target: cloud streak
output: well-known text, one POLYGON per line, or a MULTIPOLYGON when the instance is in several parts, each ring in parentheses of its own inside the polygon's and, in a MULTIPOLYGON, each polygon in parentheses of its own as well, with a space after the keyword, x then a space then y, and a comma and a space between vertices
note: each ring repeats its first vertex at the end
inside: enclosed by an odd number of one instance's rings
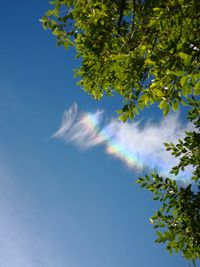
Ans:
MULTIPOLYGON (((69 109, 64 112, 60 128, 57 132, 53 134, 53 138, 63 139, 64 141, 73 143, 82 149, 87 149, 99 145, 104 145, 107 153, 121 160, 129 167, 135 169, 133 170, 141 171, 145 168, 158 171, 161 175, 167 175, 172 167, 176 164, 176 160, 170 153, 165 151, 164 142, 177 142, 178 138, 183 138, 185 130, 191 130, 192 127, 190 123, 185 125, 181 124, 178 114, 172 114, 157 123, 147 122, 143 127, 139 122, 123 123, 116 119, 111 119, 107 124, 103 124, 103 111, 97 111, 93 113, 80 113, 76 103, 69 109)), ((191 171, 181 173, 182 179, 184 175, 188 176, 191 171)))
POLYGON ((9 171, 2 167, 1 162, 0 163, 0 234, 0 266, 5 267, 23 267, 21 266, 30 267, 41 267, 46 266, 50 267, 61 266, 69 266, 65 261, 61 262, 53 249, 49 244, 49 240, 44 239, 41 234, 37 233, 34 228, 34 224, 31 223, 25 218, 30 216, 29 211, 27 211, 24 203, 20 203, 19 198, 18 191, 13 181, 15 177, 11 177, 9 171))
POLYGON ((67 142, 72 142, 82 148, 88 148, 99 144, 105 141, 100 137, 98 127, 102 119, 103 112, 102 111, 98 111, 93 114, 86 113, 78 114, 78 109, 77 104, 74 104, 70 109, 64 112, 60 128, 53 136, 54 138, 58 138, 63 139, 67 142))

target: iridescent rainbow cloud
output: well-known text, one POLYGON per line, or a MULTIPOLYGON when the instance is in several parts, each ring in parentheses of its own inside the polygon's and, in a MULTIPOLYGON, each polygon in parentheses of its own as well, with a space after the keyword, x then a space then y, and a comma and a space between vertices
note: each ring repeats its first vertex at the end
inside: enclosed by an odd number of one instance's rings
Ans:
POLYGON ((99 128, 99 124, 97 120, 96 119, 96 114, 90 114, 90 113, 86 115, 87 120, 87 124, 90 125, 91 128, 96 129, 100 138, 100 140, 106 144, 106 149, 107 153, 115 156, 125 162, 127 166, 142 169, 144 166, 141 160, 125 145, 121 142, 115 138, 116 136, 114 133, 119 130, 118 129, 118 125, 111 125, 106 127, 101 130, 99 128))
MULTIPOLYGON (((97 111, 93 113, 79 113, 78 110, 77 104, 74 104, 69 110, 65 111, 63 117, 60 128, 53 136, 55 138, 60 138, 66 140, 64 141, 74 143, 79 147, 83 149, 87 149, 97 145, 104 144, 106 148, 107 153, 121 160, 130 168, 140 171, 146 168, 157 171, 162 175, 167 175, 172 167, 176 164, 176 160, 167 152, 165 150, 163 143, 167 141, 176 142, 178 138, 183 138, 185 130, 191 130, 191 124, 182 125, 179 120, 178 115, 171 115, 159 122, 155 124, 148 122, 142 127, 139 122, 127 123, 123 123, 116 119, 112 119, 109 123, 102 125, 103 117, 103 111, 97 111)), ((181 179, 187 179, 191 173, 191 169, 187 172, 184 172, 185 177, 181 179)))

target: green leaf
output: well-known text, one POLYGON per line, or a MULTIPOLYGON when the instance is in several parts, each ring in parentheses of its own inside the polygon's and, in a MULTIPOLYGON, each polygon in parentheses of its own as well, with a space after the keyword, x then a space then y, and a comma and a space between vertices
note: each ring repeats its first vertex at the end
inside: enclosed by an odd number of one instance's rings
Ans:
POLYGON ((143 56, 147 49, 148 48, 144 45, 141 45, 139 48, 139 52, 141 56, 143 56))
POLYGON ((184 60, 184 64, 187 66, 189 66, 191 63, 192 56, 182 52, 180 52, 179 55, 180 58, 184 60))
POLYGON ((170 72, 173 74, 175 74, 173 75, 180 77, 178 76, 183 76, 185 73, 185 71, 172 71, 174 72, 170 72))
POLYGON ((184 87, 186 85, 188 78, 188 76, 183 76, 182 78, 181 76, 180 82, 182 87, 184 87))
POLYGON ((182 50, 183 46, 183 43, 178 43, 177 45, 177 49, 178 51, 182 50))
POLYGON ((172 108, 174 112, 176 112, 179 106, 179 103, 177 99, 172 103, 172 108))
POLYGON ((158 214, 157 213, 155 214, 151 217, 152 220, 156 220, 158 218, 158 214))
POLYGON ((184 60, 188 58, 189 55, 185 53, 181 52, 180 51, 179 56, 180 58, 184 59, 184 60))
POLYGON ((185 85, 182 89, 182 95, 185 97, 187 97, 189 93, 188 90, 188 89, 185 85))
POLYGON ((158 22, 159 24, 159 20, 157 18, 153 18, 152 20, 151 18, 149 25, 150 27, 154 27, 157 26, 158 22))
POLYGON ((168 113, 170 109, 170 107, 168 103, 164 108, 163 110, 163 114, 165 117, 168 113))
POLYGON ((167 105, 168 104, 166 100, 162 100, 159 105, 160 110, 161 109, 165 109, 167 105))

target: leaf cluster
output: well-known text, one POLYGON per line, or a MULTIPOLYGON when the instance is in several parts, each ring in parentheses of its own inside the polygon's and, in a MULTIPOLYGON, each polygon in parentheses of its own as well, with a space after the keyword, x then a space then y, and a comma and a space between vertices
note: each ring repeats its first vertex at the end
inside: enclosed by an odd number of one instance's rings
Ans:
MULTIPOLYGON (((163 178, 153 172, 151 178, 147 175, 138 179, 137 183, 146 188, 154 194, 154 200, 158 200, 162 203, 161 208, 149 219, 155 229, 161 229, 157 232, 157 236, 156 243, 165 243, 168 251, 172 254, 173 250, 176 253, 181 252, 185 258, 194 262, 200 258, 200 223, 199 225, 200 217, 200 192, 194 192, 191 187, 191 184, 186 187, 182 187, 177 185, 176 181, 168 178, 163 178)), ((200 184, 197 188, 200 189, 200 184)))
POLYGON ((171 169, 171 173, 178 177, 175 181, 170 178, 164 178, 153 172, 150 178, 147 174, 145 177, 140 177, 137 182, 143 187, 152 192, 154 196, 154 200, 159 200, 161 203, 161 208, 150 218, 150 222, 154 225, 153 228, 160 228, 161 230, 157 232, 157 236, 156 243, 166 243, 167 249, 171 254, 173 250, 176 253, 181 252, 186 259, 190 260, 195 264, 196 260, 200 259, 200 180, 200 134, 198 130, 200 126, 200 103, 193 98, 189 101, 193 108, 189 112, 188 118, 194 123, 194 130, 190 132, 186 132, 186 136, 175 145, 172 143, 165 143, 166 150, 171 152, 172 155, 179 158, 179 163, 171 169), (188 180, 192 182, 192 178, 196 183, 192 185, 192 183, 184 187, 177 183, 179 172, 184 171, 187 166, 193 166, 193 174, 188 180))
POLYGON ((96 99, 101 99, 103 95, 111 95, 118 94, 122 96, 124 102, 123 107, 119 112, 122 121, 132 118, 144 108, 156 102, 166 115, 171 107, 175 112, 180 104, 186 101, 186 97, 200 94, 200 46, 200 13, 200 2, 195 0, 173 0, 169 1, 159 0, 150 0, 146 1, 136 0, 95 0, 91 1, 83 0, 56 0, 51 2, 53 9, 49 10, 41 20, 45 29, 50 29, 57 38, 59 45, 63 45, 66 49, 70 45, 76 47, 78 57, 82 57, 82 63, 76 74, 80 79, 79 85, 96 99))

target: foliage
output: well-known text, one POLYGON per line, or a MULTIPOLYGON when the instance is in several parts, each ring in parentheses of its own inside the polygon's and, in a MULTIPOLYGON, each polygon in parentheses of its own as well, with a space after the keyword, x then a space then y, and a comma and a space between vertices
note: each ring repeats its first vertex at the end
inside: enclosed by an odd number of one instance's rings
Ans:
POLYGON ((90 1, 84 0, 57 0, 50 3, 55 6, 41 20, 45 29, 49 28, 56 37, 59 45, 64 45, 67 49, 69 45, 76 45, 77 56, 82 58, 82 64, 77 73, 81 78, 80 84, 86 92, 90 93, 95 99, 100 99, 104 94, 108 95, 119 94, 123 97, 124 105, 120 113, 122 121, 132 117, 145 107, 157 102, 166 116, 170 108, 177 110, 180 102, 190 94, 198 95, 200 91, 200 65, 199 61, 200 53, 200 13, 200 2, 193 0, 172 0, 168 1, 158 0, 129 0, 125 1, 117 0, 94 0, 90 1))
MULTIPOLYGON (((75 74, 80 77, 79 85, 96 99, 101 99, 104 95, 111 96, 118 94, 123 98, 123 106, 118 112, 122 121, 132 118, 146 107, 156 103, 166 116, 170 109, 176 111, 181 104, 190 106, 188 119, 194 122, 196 130, 186 133, 186 137, 175 144, 166 144, 166 149, 171 151, 174 156, 179 158, 179 164, 171 169, 171 173, 176 176, 188 166, 193 166, 194 170, 192 179, 199 184, 200 168, 199 158, 200 146, 200 137, 198 131, 200 124, 200 108, 199 104, 200 80, 200 1, 194 0, 65 0, 56 0, 51 2, 53 8, 47 12, 41 20, 44 29, 50 29, 57 39, 57 45, 63 45, 66 49, 70 46, 76 46, 77 56, 81 58, 81 65, 75 74)), ((184 188, 169 178, 165 179, 156 174, 152 174, 153 181, 149 176, 141 177, 138 181, 142 186, 153 192, 155 199, 159 199, 163 205, 152 219, 155 228, 163 226, 163 231, 159 232, 157 242, 167 242, 168 251, 182 252, 184 257, 193 261, 200 258, 200 229, 198 224, 200 217, 199 186, 195 189, 190 185, 184 188)))
MULTIPOLYGON (((177 176, 180 171, 184 171, 189 166, 193 166, 193 175, 191 178, 197 182, 193 187, 198 187, 192 189, 192 184, 190 184, 185 187, 178 185, 176 181, 168 178, 163 179, 162 177, 154 173, 153 172, 151 178, 147 175, 138 179, 137 183, 146 188, 154 194, 154 200, 159 200, 162 204, 161 208, 151 217, 150 221, 154 226, 154 228, 161 228, 162 230, 157 232, 158 237, 156 240, 157 243, 163 243, 168 242, 166 247, 171 254, 172 251, 177 252, 181 251, 184 257, 195 262, 195 260, 200 259, 200 180, 199 182, 200 175, 200 133, 195 131, 187 132, 184 140, 180 140, 176 145, 165 143, 166 150, 170 151, 175 157, 179 157, 179 161, 178 165, 172 168, 171 173, 177 176)), ((189 119, 194 122, 195 127, 200 128, 200 103, 193 100, 189 100, 193 108, 189 113, 189 119)))
MULTIPOLYGON (((160 228, 157 232, 157 236, 156 243, 163 243, 167 242, 166 248, 172 255, 172 251, 177 252, 181 251, 183 256, 187 259, 195 262, 195 260, 200 258, 200 212, 199 208, 200 204, 200 192, 194 192, 191 188, 191 184, 185 188, 177 186, 176 182, 168 178, 164 179, 158 175, 152 173, 153 180, 148 177, 150 176, 141 177, 138 181, 142 187, 145 187, 149 190, 154 194, 154 200, 160 200, 162 205, 159 211, 156 211, 154 215, 150 218, 150 222, 153 224, 155 229, 160 228)), ((200 186, 197 188, 200 189, 200 186)))

